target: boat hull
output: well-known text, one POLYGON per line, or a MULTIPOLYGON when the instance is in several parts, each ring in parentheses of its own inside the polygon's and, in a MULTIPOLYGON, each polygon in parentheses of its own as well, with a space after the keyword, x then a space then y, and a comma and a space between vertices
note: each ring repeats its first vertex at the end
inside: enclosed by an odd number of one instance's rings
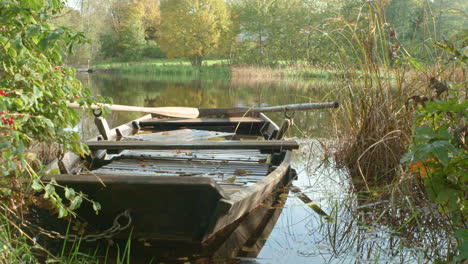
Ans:
POLYGON ((107 140, 99 141, 99 137, 87 142, 93 152, 85 161, 71 154, 65 155, 68 162, 56 161, 53 166, 60 168, 61 174, 44 176, 45 181, 56 180, 60 185, 70 187, 101 204, 101 209, 97 215, 91 203, 84 202, 77 212, 81 221, 87 223, 86 232, 109 238, 126 239, 130 237, 145 241, 163 240, 195 242, 199 243, 212 239, 214 235, 224 230, 260 205, 274 190, 290 181, 290 165, 292 149, 297 148, 297 142, 274 140, 279 130, 278 126, 265 116, 260 114, 246 119, 242 117, 214 118, 200 118, 196 120, 161 119, 148 115, 108 131, 107 140), (218 132, 227 132, 236 136, 263 137, 258 144, 250 140, 204 141, 182 141, 176 144, 153 139, 171 137, 177 139, 185 136, 191 138, 203 136, 212 136, 213 133, 202 133, 203 129, 212 131, 217 121, 220 125, 218 132), (242 122, 242 131, 237 130, 240 126, 231 125, 231 129, 226 129, 225 122, 242 122), (161 131, 157 128, 170 122, 170 130, 161 131), (87 162, 88 170, 79 169, 81 162, 87 162), (139 141, 131 141, 135 134, 139 141), (198 127, 196 129, 188 128, 194 124, 198 127), (154 141, 140 141, 149 138, 154 141))

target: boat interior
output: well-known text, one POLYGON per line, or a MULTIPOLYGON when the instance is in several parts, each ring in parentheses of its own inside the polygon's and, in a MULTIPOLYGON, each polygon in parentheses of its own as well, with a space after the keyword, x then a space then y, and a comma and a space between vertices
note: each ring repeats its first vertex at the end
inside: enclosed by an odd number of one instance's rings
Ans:
POLYGON ((220 188, 220 192, 226 197, 261 180, 279 165, 284 155, 284 151, 295 147, 295 143, 279 140, 277 136, 280 129, 264 115, 253 113, 247 116, 204 117, 191 119, 181 118, 171 118, 149 115, 111 130, 106 129, 105 120, 96 118, 96 124, 102 134, 94 140, 87 142, 92 154, 85 169, 76 167, 74 173, 90 173, 100 175, 125 175, 144 176, 208 178, 213 180, 220 188), (269 144, 273 140, 275 145, 269 144))
MULTIPOLYGON (((222 110, 223 114, 201 113, 201 118, 169 118, 150 114, 110 130, 104 117, 96 117, 95 122, 101 135, 86 142, 91 152, 85 159, 68 152, 61 160, 51 164, 51 168, 57 168, 59 173, 50 173, 44 177, 45 181, 55 179, 58 183, 84 193, 104 205, 98 216, 90 206, 80 207, 80 216, 92 223, 95 230, 106 230, 117 215, 127 210, 132 212, 133 235, 150 239, 202 241, 208 239, 212 235, 229 225, 253 209, 282 182, 290 180, 289 165, 292 149, 297 149, 298 145, 296 141, 280 139, 291 123, 285 120, 280 128, 262 113, 252 113, 248 115, 231 115, 222 110)), ((123 232, 120 236, 124 237, 129 234, 123 232)))

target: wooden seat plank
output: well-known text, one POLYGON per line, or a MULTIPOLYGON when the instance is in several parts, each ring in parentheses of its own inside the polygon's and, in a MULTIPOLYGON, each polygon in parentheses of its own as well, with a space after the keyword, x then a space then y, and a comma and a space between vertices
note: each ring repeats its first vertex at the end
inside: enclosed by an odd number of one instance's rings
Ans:
POLYGON ((226 140, 220 141, 204 141, 182 142, 171 142, 135 141, 88 141, 86 143, 91 150, 100 149, 116 150, 133 149, 150 149, 154 150, 167 149, 254 149, 266 151, 273 151, 299 149, 298 143, 293 140, 267 140, 263 141, 249 140, 242 141, 226 140))
POLYGON ((141 121, 139 125, 146 126, 150 125, 169 124, 198 124, 196 125, 203 124, 225 124, 230 123, 228 124, 237 123, 263 123, 266 121, 262 119, 254 117, 231 117, 229 118, 198 118, 188 119, 182 118, 160 119, 153 119, 146 121, 141 121))

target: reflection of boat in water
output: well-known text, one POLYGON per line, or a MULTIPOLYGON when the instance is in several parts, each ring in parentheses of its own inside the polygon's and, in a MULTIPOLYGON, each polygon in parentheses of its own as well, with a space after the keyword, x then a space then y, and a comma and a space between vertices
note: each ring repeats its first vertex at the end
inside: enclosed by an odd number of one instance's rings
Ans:
POLYGON ((285 202, 286 192, 270 196, 267 200, 265 200, 263 205, 247 216, 235 227, 235 229, 217 249, 213 254, 213 258, 242 257, 253 258, 257 256, 264 245, 275 225, 282 211, 282 206, 285 202))
POLYGON ((128 238, 131 230, 132 237, 144 241, 155 241, 159 240, 201 242, 210 240, 214 234, 225 231, 231 225, 259 206, 271 192, 289 181, 291 151, 299 147, 295 141, 280 140, 287 127, 280 128, 264 115, 257 112, 232 112, 228 109, 200 109, 200 117, 188 119, 182 118, 170 118, 152 115, 148 115, 113 129, 109 130, 103 118, 97 117, 97 123, 102 136, 87 142, 92 152, 91 157, 81 158, 67 153, 64 158, 50 166, 60 169, 60 174, 46 176, 45 180, 55 179, 59 184, 71 187, 88 195, 102 204, 102 209, 97 216, 90 205, 85 203, 79 210, 79 214, 88 224, 89 230, 97 234, 106 232, 113 223, 120 222, 119 227, 131 222, 127 229, 110 234, 117 239, 128 238))
POLYGON ((241 258, 243 263, 249 263, 249 259, 255 259, 263 247, 274 227, 282 211, 283 206, 286 201, 287 193, 282 187, 281 192, 276 192, 267 197, 261 205, 237 221, 205 243, 201 244, 194 244, 160 241, 153 244, 136 243, 132 246, 134 251, 132 255, 137 257, 131 259, 139 263, 146 263, 150 260, 157 261, 154 263, 173 263, 178 260, 182 263, 239 263, 236 259, 241 258))

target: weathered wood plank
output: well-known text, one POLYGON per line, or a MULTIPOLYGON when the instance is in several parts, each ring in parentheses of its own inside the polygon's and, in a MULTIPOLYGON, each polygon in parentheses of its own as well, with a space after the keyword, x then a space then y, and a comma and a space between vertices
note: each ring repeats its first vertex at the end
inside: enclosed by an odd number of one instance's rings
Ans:
POLYGON ((132 237, 149 239, 199 241, 206 229, 207 224, 217 202, 221 197, 228 199, 228 197, 211 178, 191 177, 161 177, 147 176, 135 177, 131 174, 123 175, 80 174, 76 175, 55 175, 47 176, 46 181, 55 178, 59 184, 71 187, 86 194, 102 204, 102 209, 98 215, 94 212, 90 203, 83 203, 77 212, 83 220, 89 223, 89 229, 99 233, 109 228, 118 214, 126 210, 130 212, 132 226, 112 238, 119 239, 128 239, 131 233, 132 237))
POLYGON ((204 162, 196 161, 170 161, 148 160, 120 159, 101 167, 92 173, 120 175, 132 174, 136 177, 145 176, 162 177, 205 177, 210 178, 220 184, 229 184, 234 183, 239 184, 256 183, 268 174, 269 168, 268 164, 256 163, 245 163, 241 162, 235 163, 204 162))
POLYGON ((300 148, 297 142, 293 140, 276 140, 258 141, 252 140, 238 141, 224 140, 222 141, 204 141, 182 142, 157 142, 135 141, 127 142, 129 141, 88 141, 86 143, 91 150, 98 149, 118 150, 127 149, 151 149, 155 150, 164 149, 256 149, 266 151, 291 150, 300 148))
POLYGON ((95 121, 94 119, 95 124, 98 129, 99 132, 102 136, 104 140, 109 140, 111 136, 110 130, 107 122, 105 118, 101 116, 97 117, 95 117, 95 121))
POLYGON ((214 131, 203 130, 189 129, 180 129, 176 130, 166 131, 161 132, 131 135, 124 137, 125 139, 145 141, 160 141, 167 140, 174 141, 172 140, 185 141, 190 141, 203 140, 213 138, 221 138, 235 135, 235 133, 230 133, 214 131))
POLYGON ((268 159, 269 154, 264 154, 257 150, 231 150, 227 152, 224 150, 185 150, 182 149, 178 150, 125 150, 119 154, 121 158, 139 158, 159 160, 194 160, 201 161, 206 160, 206 161, 226 163, 233 162, 246 162, 265 163, 268 159))
POLYGON ((95 186, 103 186, 102 184, 120 183, 121 184, 135 184, 158 185, 192 186, 210 186, 218 191, 221 197, 228 197, 221 187, 219 187, 213 179, 205 177, 166 177, 142 176, 136 177, 131 174, 114 174, 92 173, 85 173, 81 174, 71 175, 65 174, 47 175, 42 178, 46 183, 53 178, 58 182, 71 183, 92 183, 97 185, 95 186))
POLYGON ((225 125, 229 124, 246 123, 256 123, 260 124, 266 121, 260 118, 250 117, 231 117, 229 118, 199 118, 189 119, 181 118, 159 119, 153 119, 145 121, 141 121, 140 124, 142 126, 149 126, 163 124, 194 124, 198 125, 202 124, 225 125))
POLYGON ((209 224, 207 232, 204 240, 208 239, 210 235, 224 228, 252 210, 276 188, 284 181, 290 166, 291 152, 288 151, 284 160, 276 170, 260 181, 231 195, 230 199, 221 199, 219 202, 210 224, 209 224))
POLYGON ((285 119, 282 123, 278 132, 275 139, 277 140, 281 140, 287 131, 292 125, 292 120, 290 119, 285 119))

